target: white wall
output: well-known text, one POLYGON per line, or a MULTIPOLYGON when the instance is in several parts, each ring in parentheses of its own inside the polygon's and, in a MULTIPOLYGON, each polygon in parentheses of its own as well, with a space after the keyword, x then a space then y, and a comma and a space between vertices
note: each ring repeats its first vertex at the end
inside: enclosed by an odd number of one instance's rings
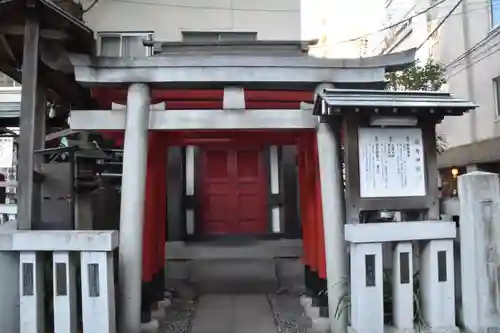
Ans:
MULTIPOLYGON (((462 145, 494 137, 500 135, 500 123, 496 116, 496 106, 493 83, 493 78, 500 76, 500 51, 487 56, 491 52, 500 49, 496 44, 500 42, 500 36, 492 38, 470 56, 470 63, 465 59, 459 62, 455 67, 447 71, 448 85, 449 92, 459 97, 467 98, 479 105, 478 109, 462 117, 447 117, 438 128, 446 137, 450 147, 462 145), (472 84, 468 86, 468 75, 472 84)), ((492 32, 490 16, 490 11, 487 0, 464 0, 462 5, 447 21, 441 30, 438 47, 440 58, 444 64, 448 64, 473 46, 482 39, 492 32), (468 46, 465 38, 468 31, 469 42, 468 46), (465 29, 468 23, 469 28, 465 29)), ((499 5, 500 1, 492 0, 499 5)))
MULTIPOLYGON (((181 31, 240 31, 258 32, 258 40, 299 40, 301 35, 301 5, 300 0, 101 0, 83 17, 86 22, 95 32, 152 31, 156 41, 181 41, 181 31)), ((82 0, 83 5, 86 9, 93 0, 82 0)))

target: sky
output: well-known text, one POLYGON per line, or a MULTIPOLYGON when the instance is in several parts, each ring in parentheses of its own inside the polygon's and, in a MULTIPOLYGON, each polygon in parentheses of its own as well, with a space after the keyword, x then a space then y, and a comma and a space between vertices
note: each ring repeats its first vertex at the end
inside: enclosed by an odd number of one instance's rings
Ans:
POLYGON ((383 6, 384 0, 302 0, 302 39, 306 40, 310 39, 319 38, 322 34, 326 32, 330 45, 334 45, 340 41, 361 36, 367 33, 375 31, 382 27, 384 14, 383 6))

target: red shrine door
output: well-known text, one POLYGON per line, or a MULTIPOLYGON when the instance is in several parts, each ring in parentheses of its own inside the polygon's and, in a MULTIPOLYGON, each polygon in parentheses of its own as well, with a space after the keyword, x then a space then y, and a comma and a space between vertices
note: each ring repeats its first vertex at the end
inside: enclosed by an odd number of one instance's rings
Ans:
POLYGON ((267 203, 266 178, 263 154, 263 150, 257 147, 253 148, 243 148, 239 147, 231 148, 225 147, 209 147, 201 149, 200 159, 201 167, 201 210, 200 214, 201 220, 201 229, 204 235, 241 235, 262 234, 267 232, 266 201, 267 203))

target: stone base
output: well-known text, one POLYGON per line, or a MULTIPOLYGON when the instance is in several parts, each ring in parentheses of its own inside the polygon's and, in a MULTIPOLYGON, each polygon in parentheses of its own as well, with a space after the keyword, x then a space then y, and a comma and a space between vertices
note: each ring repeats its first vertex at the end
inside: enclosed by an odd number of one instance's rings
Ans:
POLYGON ((301 296, 300 297, 300 304, 305 308, 307 306, 311 306, 312 304, 312 298, 305 295, 301 296))
POLYGON ((311 318, 316 318, 320 317, 320 308, 315 306, 310 305, 306 305, 304 308, 304 310, 307 316, 311 318))
POLYGON ((330 322, 329 318, 321 317, 313 317, 315 318, 310 317, 312 325, 311 330, 312 333, 330 333, 330 322))
MULTIPOLYGON (((385 326, 384 328, 384 332, 382 333, 459 333, 460 331, 461 330, 457 327, 441 328, 432 328, 426 327, 410 329, 399 329, 393 326, 385 326)), ((347 332, 350 333, 365 333, 360 331, 355 330, 352 326, 348 326, 348 328, 347 332)), ((369 333, 374 333, 374 331, 369 331, 371 332, 366 332, 369 333)))
POLYGON ((165 319, 166 313, 165 309, 158 304, 158 307, 155 309, 151 311, 151 318, 152 320, 156 320, 159 322, 163 321, 165 319))
POLYGON ((140 333, 158 333, 159 331, 159 323, 157 320, 153 319, 149 322, 145 323, 141 323, 141 328, 140 333))
POLYGON ((168 308, 171 304, 171 300, 168 298, 166 298, 162 300, 157 303, 159 308, 163 308, 164 309, 168 308))

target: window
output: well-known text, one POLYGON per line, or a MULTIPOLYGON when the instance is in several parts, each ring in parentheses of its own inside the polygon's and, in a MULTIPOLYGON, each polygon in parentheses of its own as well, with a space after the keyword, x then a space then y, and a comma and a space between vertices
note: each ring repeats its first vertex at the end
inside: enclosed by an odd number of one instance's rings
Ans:
POLYGON ((0 87, 17 87, 21 85, 16 81, 11 78, 5 74, 1 72, 0 73, 0 87))
POLYGON ((230 42, 249 41, 253 41, 257 40, 257 32, 203 32, 187 31, 183 31, 182 34, 182 38, 184 42, 201 43, 214 42, 230 42))
POLYGON ((143 45, 143 40, 153 40, 153 33, 99 33, 100 49, 100 55, 108 57, 137 57, 152 56, 152 49, 143 45))
POLYGON ((491 21, 492 27, 495 27, 499 25, 500 23, 500 2, 497 0, 489 0, 490 2, 491 21))
POLYGON ((500 119, 500 77, 497 77, 493 79, 494 95, 495 100, 496 116, 497 119, 500 119))

